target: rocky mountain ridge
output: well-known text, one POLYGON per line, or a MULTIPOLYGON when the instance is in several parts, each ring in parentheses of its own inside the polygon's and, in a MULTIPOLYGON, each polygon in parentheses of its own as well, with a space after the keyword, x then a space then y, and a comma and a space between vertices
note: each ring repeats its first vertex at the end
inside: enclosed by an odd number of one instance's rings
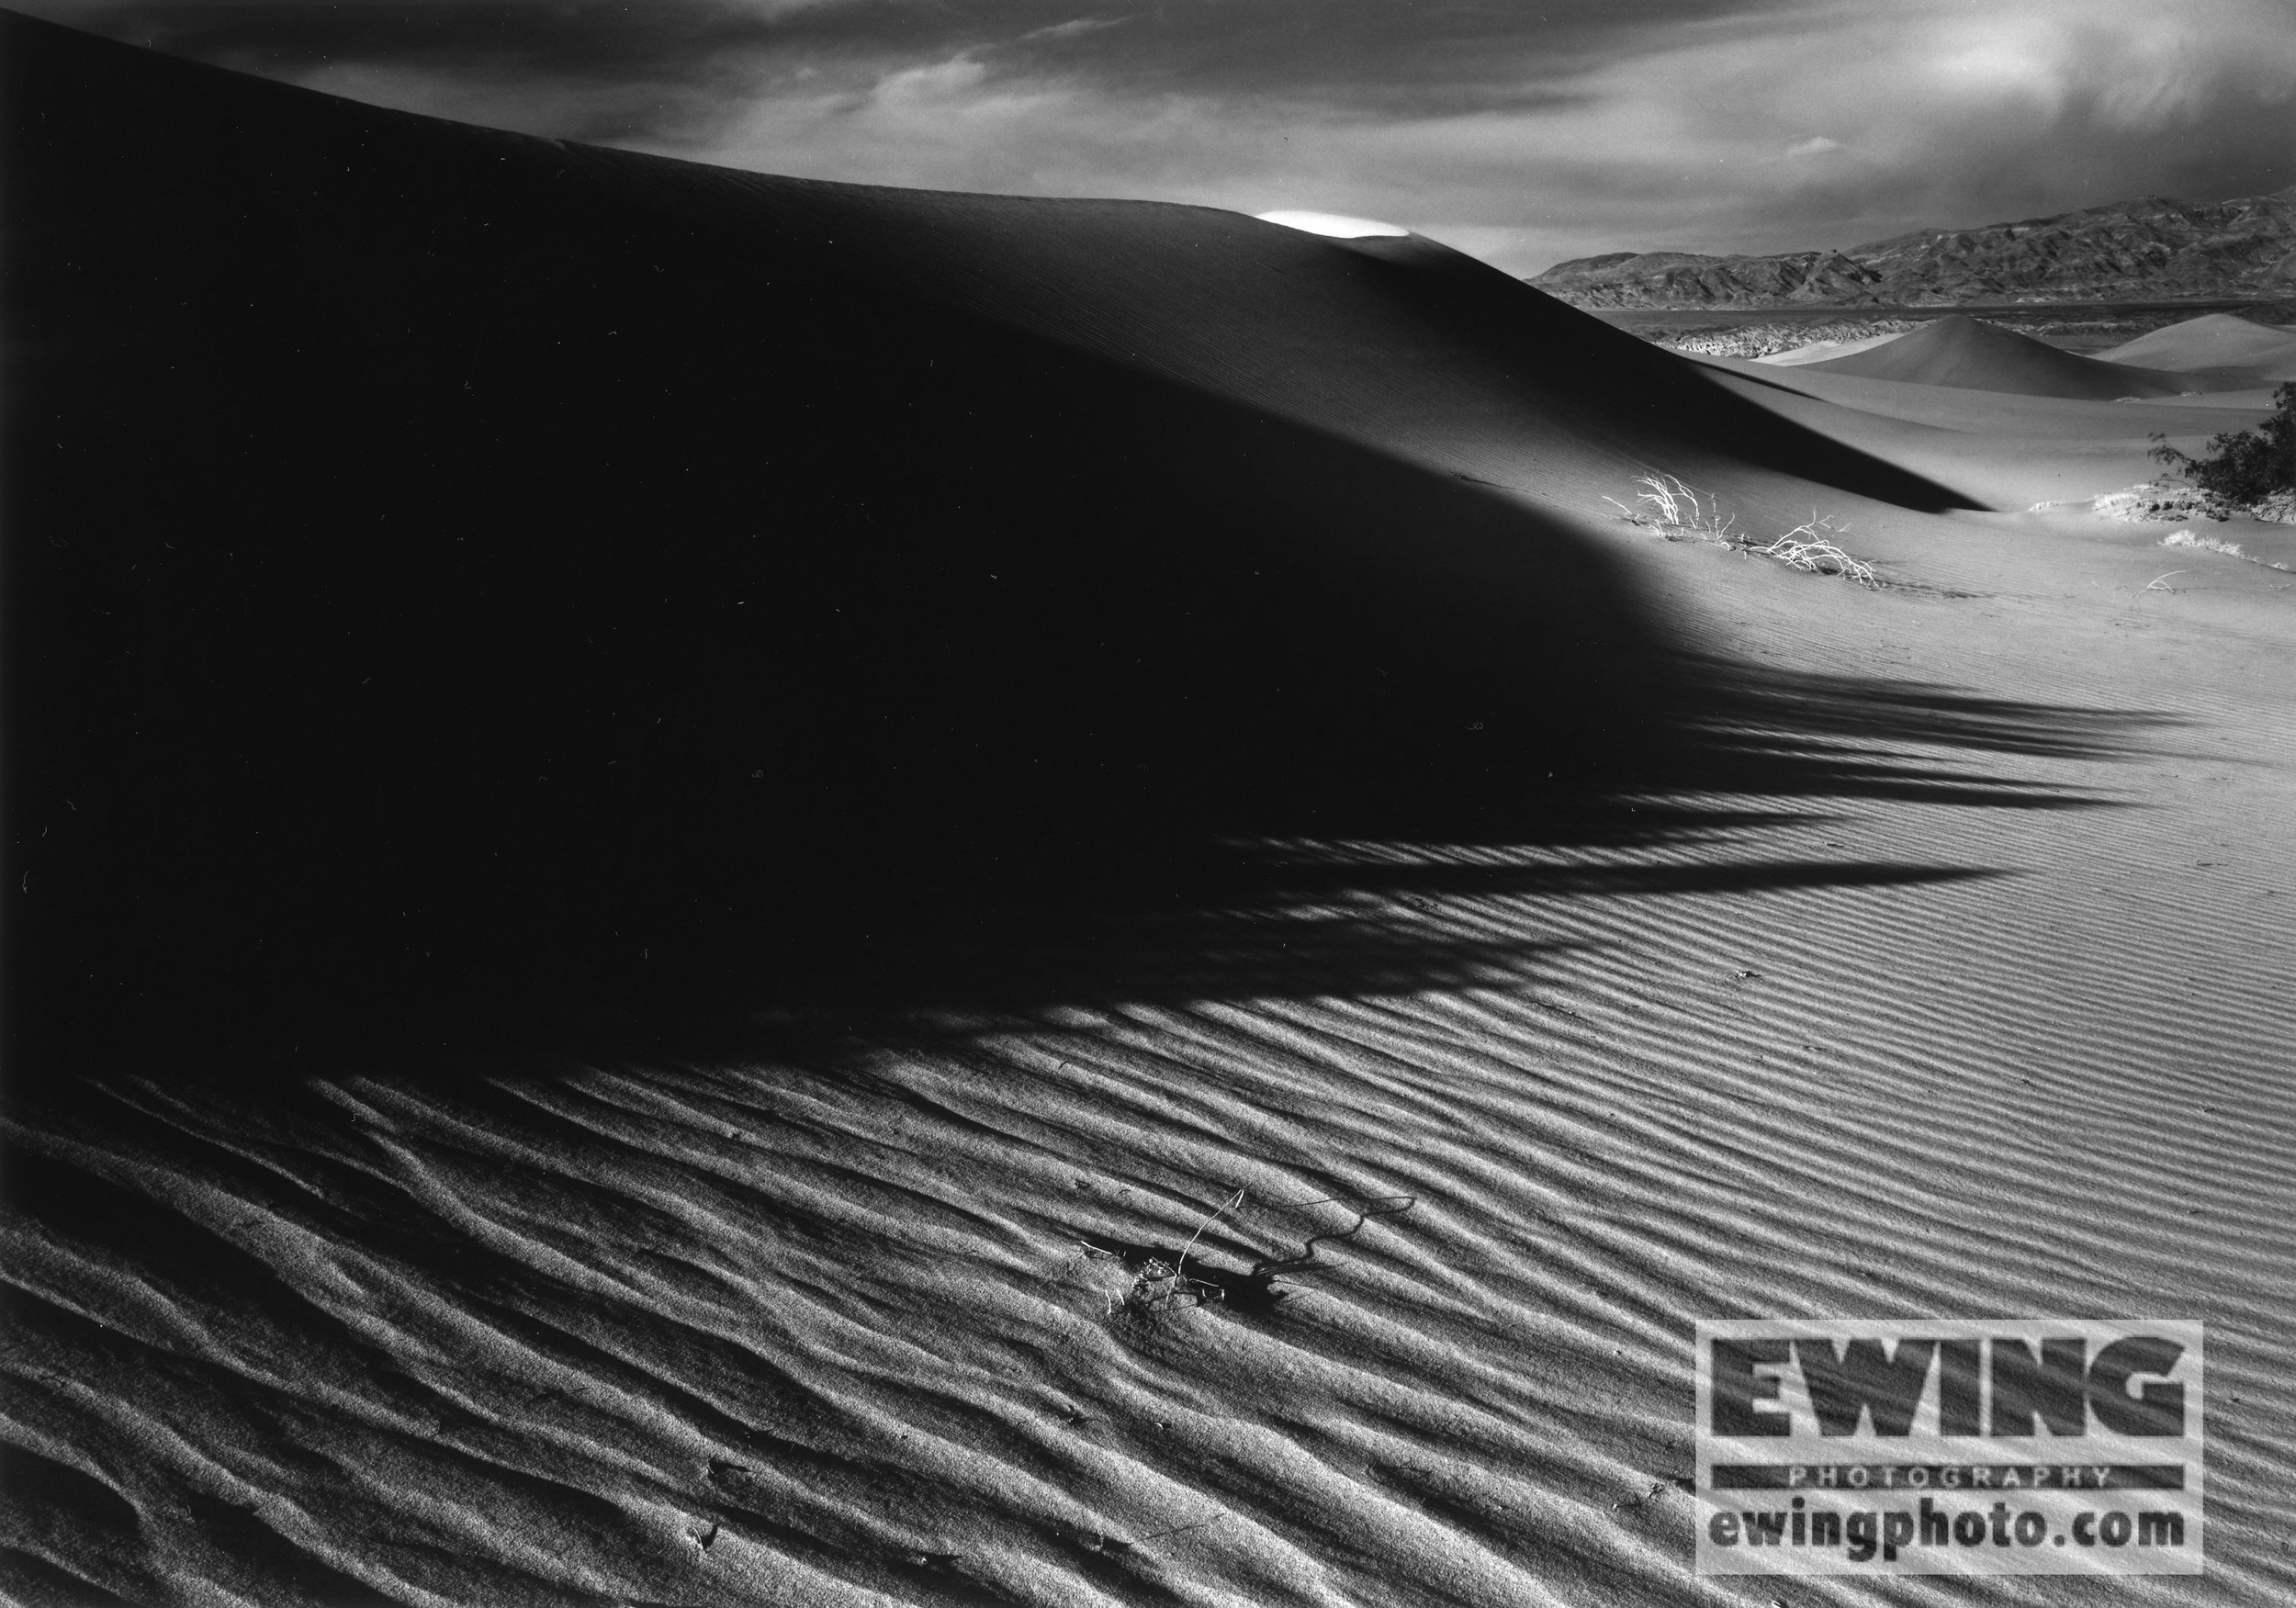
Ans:
POLYGON ((2296 297, 2296 186, 2268 195, 2198 205, 2155 196, 2034 219, 1956 230, 1924 230, 1841 251, 1725 256, 1681 253, 1615 253, 1563 262, 1526 282, 1581 309, 1742 309, 1961 306, 1977 303, 2245 297, 2266 299, 2296 297))

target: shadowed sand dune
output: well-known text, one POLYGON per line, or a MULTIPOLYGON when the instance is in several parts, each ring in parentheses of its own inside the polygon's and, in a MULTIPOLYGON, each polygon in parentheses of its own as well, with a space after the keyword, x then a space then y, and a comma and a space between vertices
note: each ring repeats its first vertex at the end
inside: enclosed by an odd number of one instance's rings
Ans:
MULTIPOLYGON (((730 174, 376 112, 7 19, 6 983, 0 1593, 33 1602, 1471 1604, 1773 1601, 1778 1583, 1690 1573, 1690 1322, 1701 1315, 2088 1313, 2210 1322, 2208 1577, 2115 1581, 2130 1603, 2272 1602, 2296 1590, 2281 1532, 2296 1402, 2282 1355, 2292 1288, 2296 597, 2281 571, 2069 515, 1984 512, 2020 482, 2018 420, 2062 477, 2116 465, 2138 407, 1963 392, 1966 425, 1912 385, 1679 361, 1416 237, 1325 238, 1208 208, 914 194, 730 174), (1891 583, 1874 591, 1625 524, 1601 501, 1659 469, 1688 476, 1760 533, 1826 512, 1891 583), (1129 1299, 1176 1262, 1204 1300, 1129 1299)), ((2089 1603, 2094 1580, 1840 1580, 1828 1602, 2089 1603)))
POLYGON ((2110 401, 2120 397, 2159 397, 2208 388, 2199 377, 2101 361, 2067 353, 2032 337, 1958 313, 1927 321, 1898 338, 1851 354, 1807 365, 1811 371, 1983 391, 2110 401))
POLYGON ((1056 888, 1106 844, 1257 835, 1447 836, 1545 786, 1661 768, 1688 689, 1613 557, 1505 487, 1585 507, 1641 466, 1804 471, 1855 491, 1941 507, 1950 493, 1737 400, 1694 369, 1424 241, 1333 241, 1206 208, 940 196, 799 183, 457 129, 186 68, 28 31, 14 156, 28 376, 60 426, 27 444, 18 506, 64 535, 16 552, 13 630, 54 700, 21 682, 17 796, 43 824, 21 907, 41 1008, 104 1031, 266 995, 289 1042, 346 1002, 591 998, 722 984, 750 999, 760 976, 939 910, 974 921, 985 886, 1056 888))

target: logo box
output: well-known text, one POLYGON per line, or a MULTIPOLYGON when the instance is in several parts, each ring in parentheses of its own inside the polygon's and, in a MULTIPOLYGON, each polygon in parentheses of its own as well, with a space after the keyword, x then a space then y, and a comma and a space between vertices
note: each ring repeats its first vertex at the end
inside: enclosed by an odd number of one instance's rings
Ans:
POLYGON ((2203 1325, 2198 1321, 2071 1319, 1703 1321, 1697 1324, 1696 1572, 1708 1575, 2203 1574, 2203 1325))

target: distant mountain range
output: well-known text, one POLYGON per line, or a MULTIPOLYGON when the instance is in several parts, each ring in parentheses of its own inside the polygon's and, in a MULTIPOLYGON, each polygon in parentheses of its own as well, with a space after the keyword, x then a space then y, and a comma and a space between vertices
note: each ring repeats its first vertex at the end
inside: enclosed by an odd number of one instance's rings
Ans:
POLYGON ((1961 306, 1982 303, 2225 298, 2296 298, 2296 186, 2269 195, 2200 205, 2155 197, 2088 208, 2051 218, 1957 230, 1926 230, 1842 251, 1793 253, 1769 256, 1720 256, 1679 253, 1616 253, 1563 262, 1527 282, 1582 309, 1766 309, 1800 307, 1961 306))

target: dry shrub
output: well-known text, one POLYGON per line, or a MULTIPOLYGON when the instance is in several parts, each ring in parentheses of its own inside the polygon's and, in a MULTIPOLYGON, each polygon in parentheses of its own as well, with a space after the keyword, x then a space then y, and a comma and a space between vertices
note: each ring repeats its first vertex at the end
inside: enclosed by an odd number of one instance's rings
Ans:
POLYGON ((2238 557, 2245 557, 2239 545, 2212 535, 2197 535, 2189 530, 2178 530, 2165 537, 2159 545, 2165 546, 2195 548, 2238 557))
POLYGON ((1878 576, 1872 566, 1849 555, 1831 537, 1839 533, 1829 521, 1813 512, 1812 519, 1765 545, 1748 545, 1748 549, 1758 556, 1773 558, 1806 572, 1842 576, 1866 587, 1879 587, 1878 576))
POLYGON ((1661 474, 1639 477, 1635 506, 1605 497, 1628 523, 1655 531, 1670 540, 1701 540, 1781 562, 1805 572, 1843 577, 1876 590, 1882 584, 1873 566, 1848 554, 1833 538, 1844 530, 1814 511, 1810 520, 1766 544, 1735 531, 1736 516, 1722 517, 1715 496, 1695 490, 1675 476, 1661 474))

